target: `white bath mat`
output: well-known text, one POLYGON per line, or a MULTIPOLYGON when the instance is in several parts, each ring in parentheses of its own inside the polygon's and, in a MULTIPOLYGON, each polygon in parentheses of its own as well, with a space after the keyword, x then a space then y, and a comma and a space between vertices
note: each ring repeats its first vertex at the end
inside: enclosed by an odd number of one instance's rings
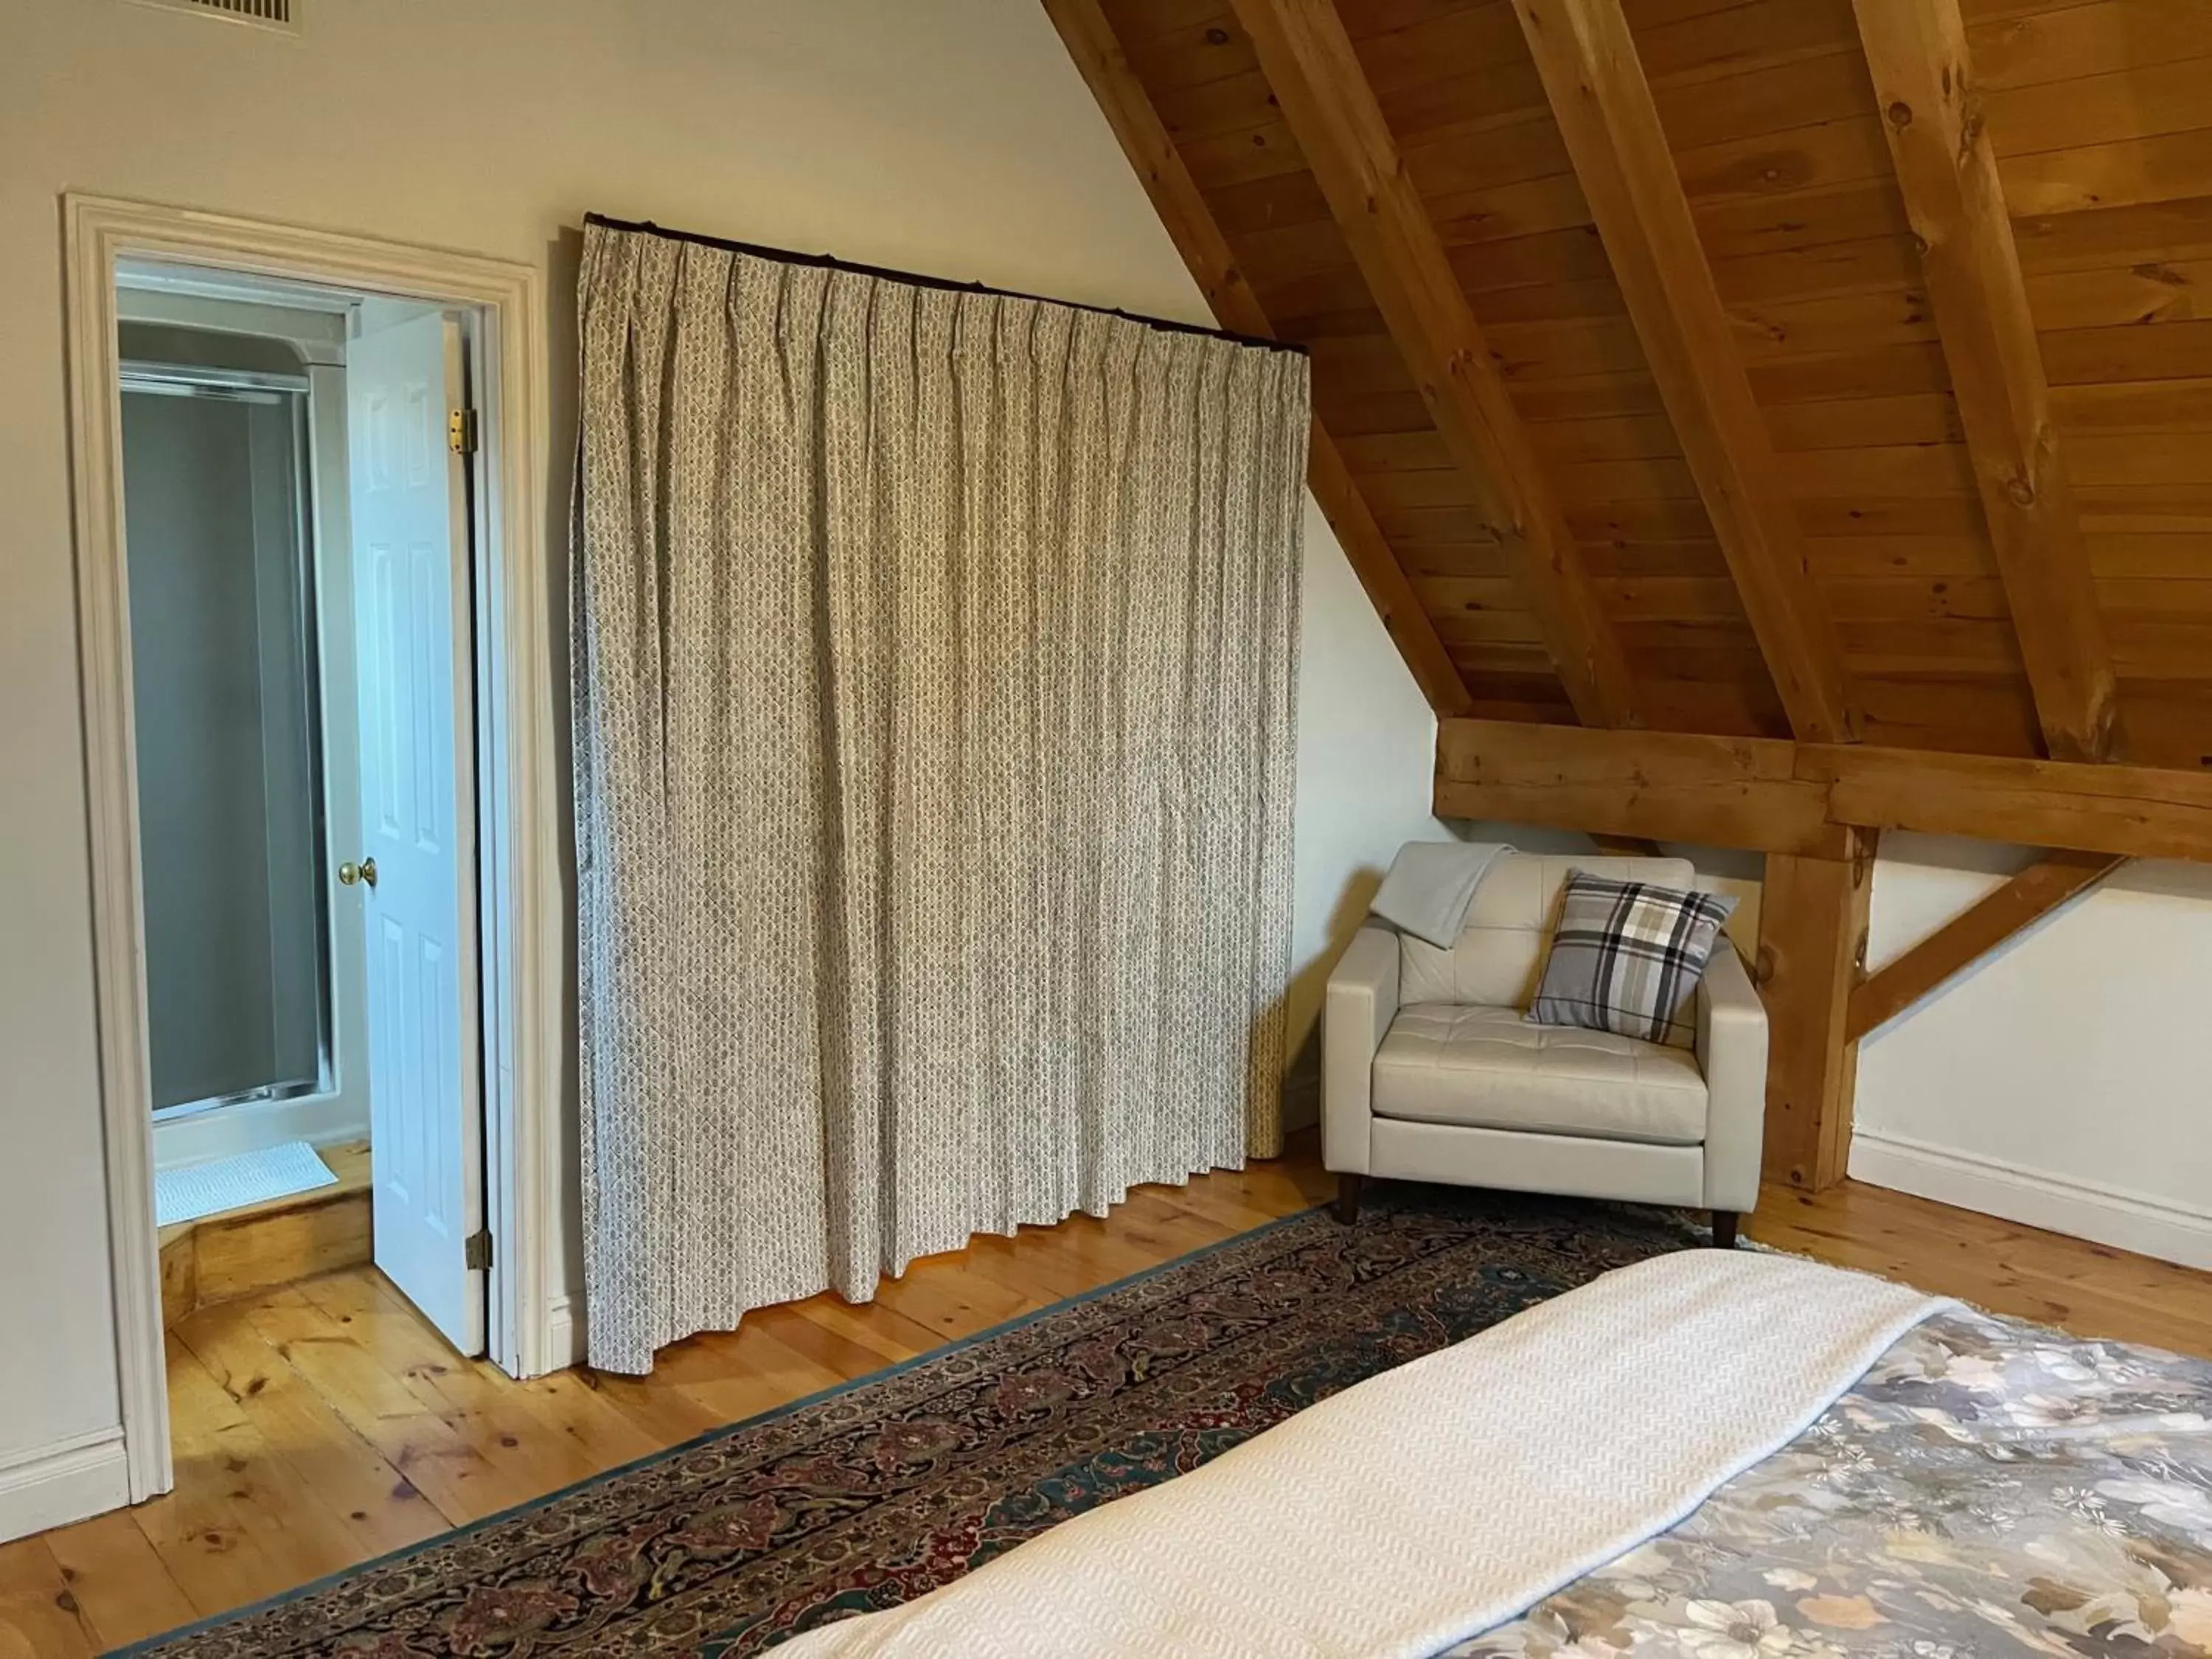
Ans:
POLYGON ((337 1183, 337 1177, 305 1141, 293 1141, 268 1149, 185 1167, 158 1170, 155 1176, 156 1223, 163 1227, 337 1183))

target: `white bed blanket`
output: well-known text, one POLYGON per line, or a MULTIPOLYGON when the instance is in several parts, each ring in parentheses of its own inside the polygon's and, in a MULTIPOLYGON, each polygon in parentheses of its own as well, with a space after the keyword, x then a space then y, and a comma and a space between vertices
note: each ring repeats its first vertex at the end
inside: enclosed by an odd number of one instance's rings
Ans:
POLYGON ((956 1655, 966 1659, 1196 1656, 1425 1656, 1518 1614, 1538 1600, 1683 1519, 1717 1487, 1808 1428, 1899 1336, 1948 1303, 1876 1279, 1787 1256, 1689 1249, 1613 1272, 1466 1340, 1349 1388, 1186 1475, 1072 1519, 911 1604, 822 1627, 781 1647, 792 1658, 956 1655))

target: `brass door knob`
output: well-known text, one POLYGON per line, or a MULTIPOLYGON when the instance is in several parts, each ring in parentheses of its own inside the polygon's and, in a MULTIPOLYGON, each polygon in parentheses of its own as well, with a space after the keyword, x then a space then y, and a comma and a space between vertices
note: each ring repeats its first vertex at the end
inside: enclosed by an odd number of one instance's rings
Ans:
POLYGON ((362 881, 373 890, 377 884, 377 868, 374 858, 371 856, 356 864, 352 861, 342 862, 337 873, 341 884, 349 886, 362 881))

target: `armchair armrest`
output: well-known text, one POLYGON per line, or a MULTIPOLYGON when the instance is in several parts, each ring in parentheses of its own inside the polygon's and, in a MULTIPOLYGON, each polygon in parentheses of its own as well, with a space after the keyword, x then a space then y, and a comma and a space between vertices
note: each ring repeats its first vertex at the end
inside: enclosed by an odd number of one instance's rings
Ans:
POLYGON ((1395 1017, 1399 1004, 1401 945, 1397 935, 1379 927, 1361 927, 1328 978, 1323 1013, 1322 1120, 1324 1166, 1335 1173, 1364 1174, 1369 1171, 1372 1066, 1375 1054, 1395 1017))
POLYGON ((1704 1205, 1710 1209, 1747 1212, 1756 1207, 1761 1169, 1768 1049, 1768 1023, 1762 1002, 1733 943, 1724 936, 1717 944, 1696 994, 1697 1025, 1695 1051, 1708 1088, 1704 1205))

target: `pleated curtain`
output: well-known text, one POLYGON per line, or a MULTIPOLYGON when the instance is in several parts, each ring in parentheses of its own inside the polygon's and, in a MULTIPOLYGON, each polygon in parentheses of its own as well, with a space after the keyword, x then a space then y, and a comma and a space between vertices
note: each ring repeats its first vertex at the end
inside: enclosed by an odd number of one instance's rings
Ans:
POLYGON ((1283 992, 1287 971, 1307 364, 1299 355, 1042 301, 916 283, 592 224, 586 232, 580 290, 582 375, 573 628, 583 1201, 590 1362, 639 1373, 663 1343, 829 1287, 859 1301, 916 1256, 1117 1202, 1128 1188, 1279 1151, 1283 992))

